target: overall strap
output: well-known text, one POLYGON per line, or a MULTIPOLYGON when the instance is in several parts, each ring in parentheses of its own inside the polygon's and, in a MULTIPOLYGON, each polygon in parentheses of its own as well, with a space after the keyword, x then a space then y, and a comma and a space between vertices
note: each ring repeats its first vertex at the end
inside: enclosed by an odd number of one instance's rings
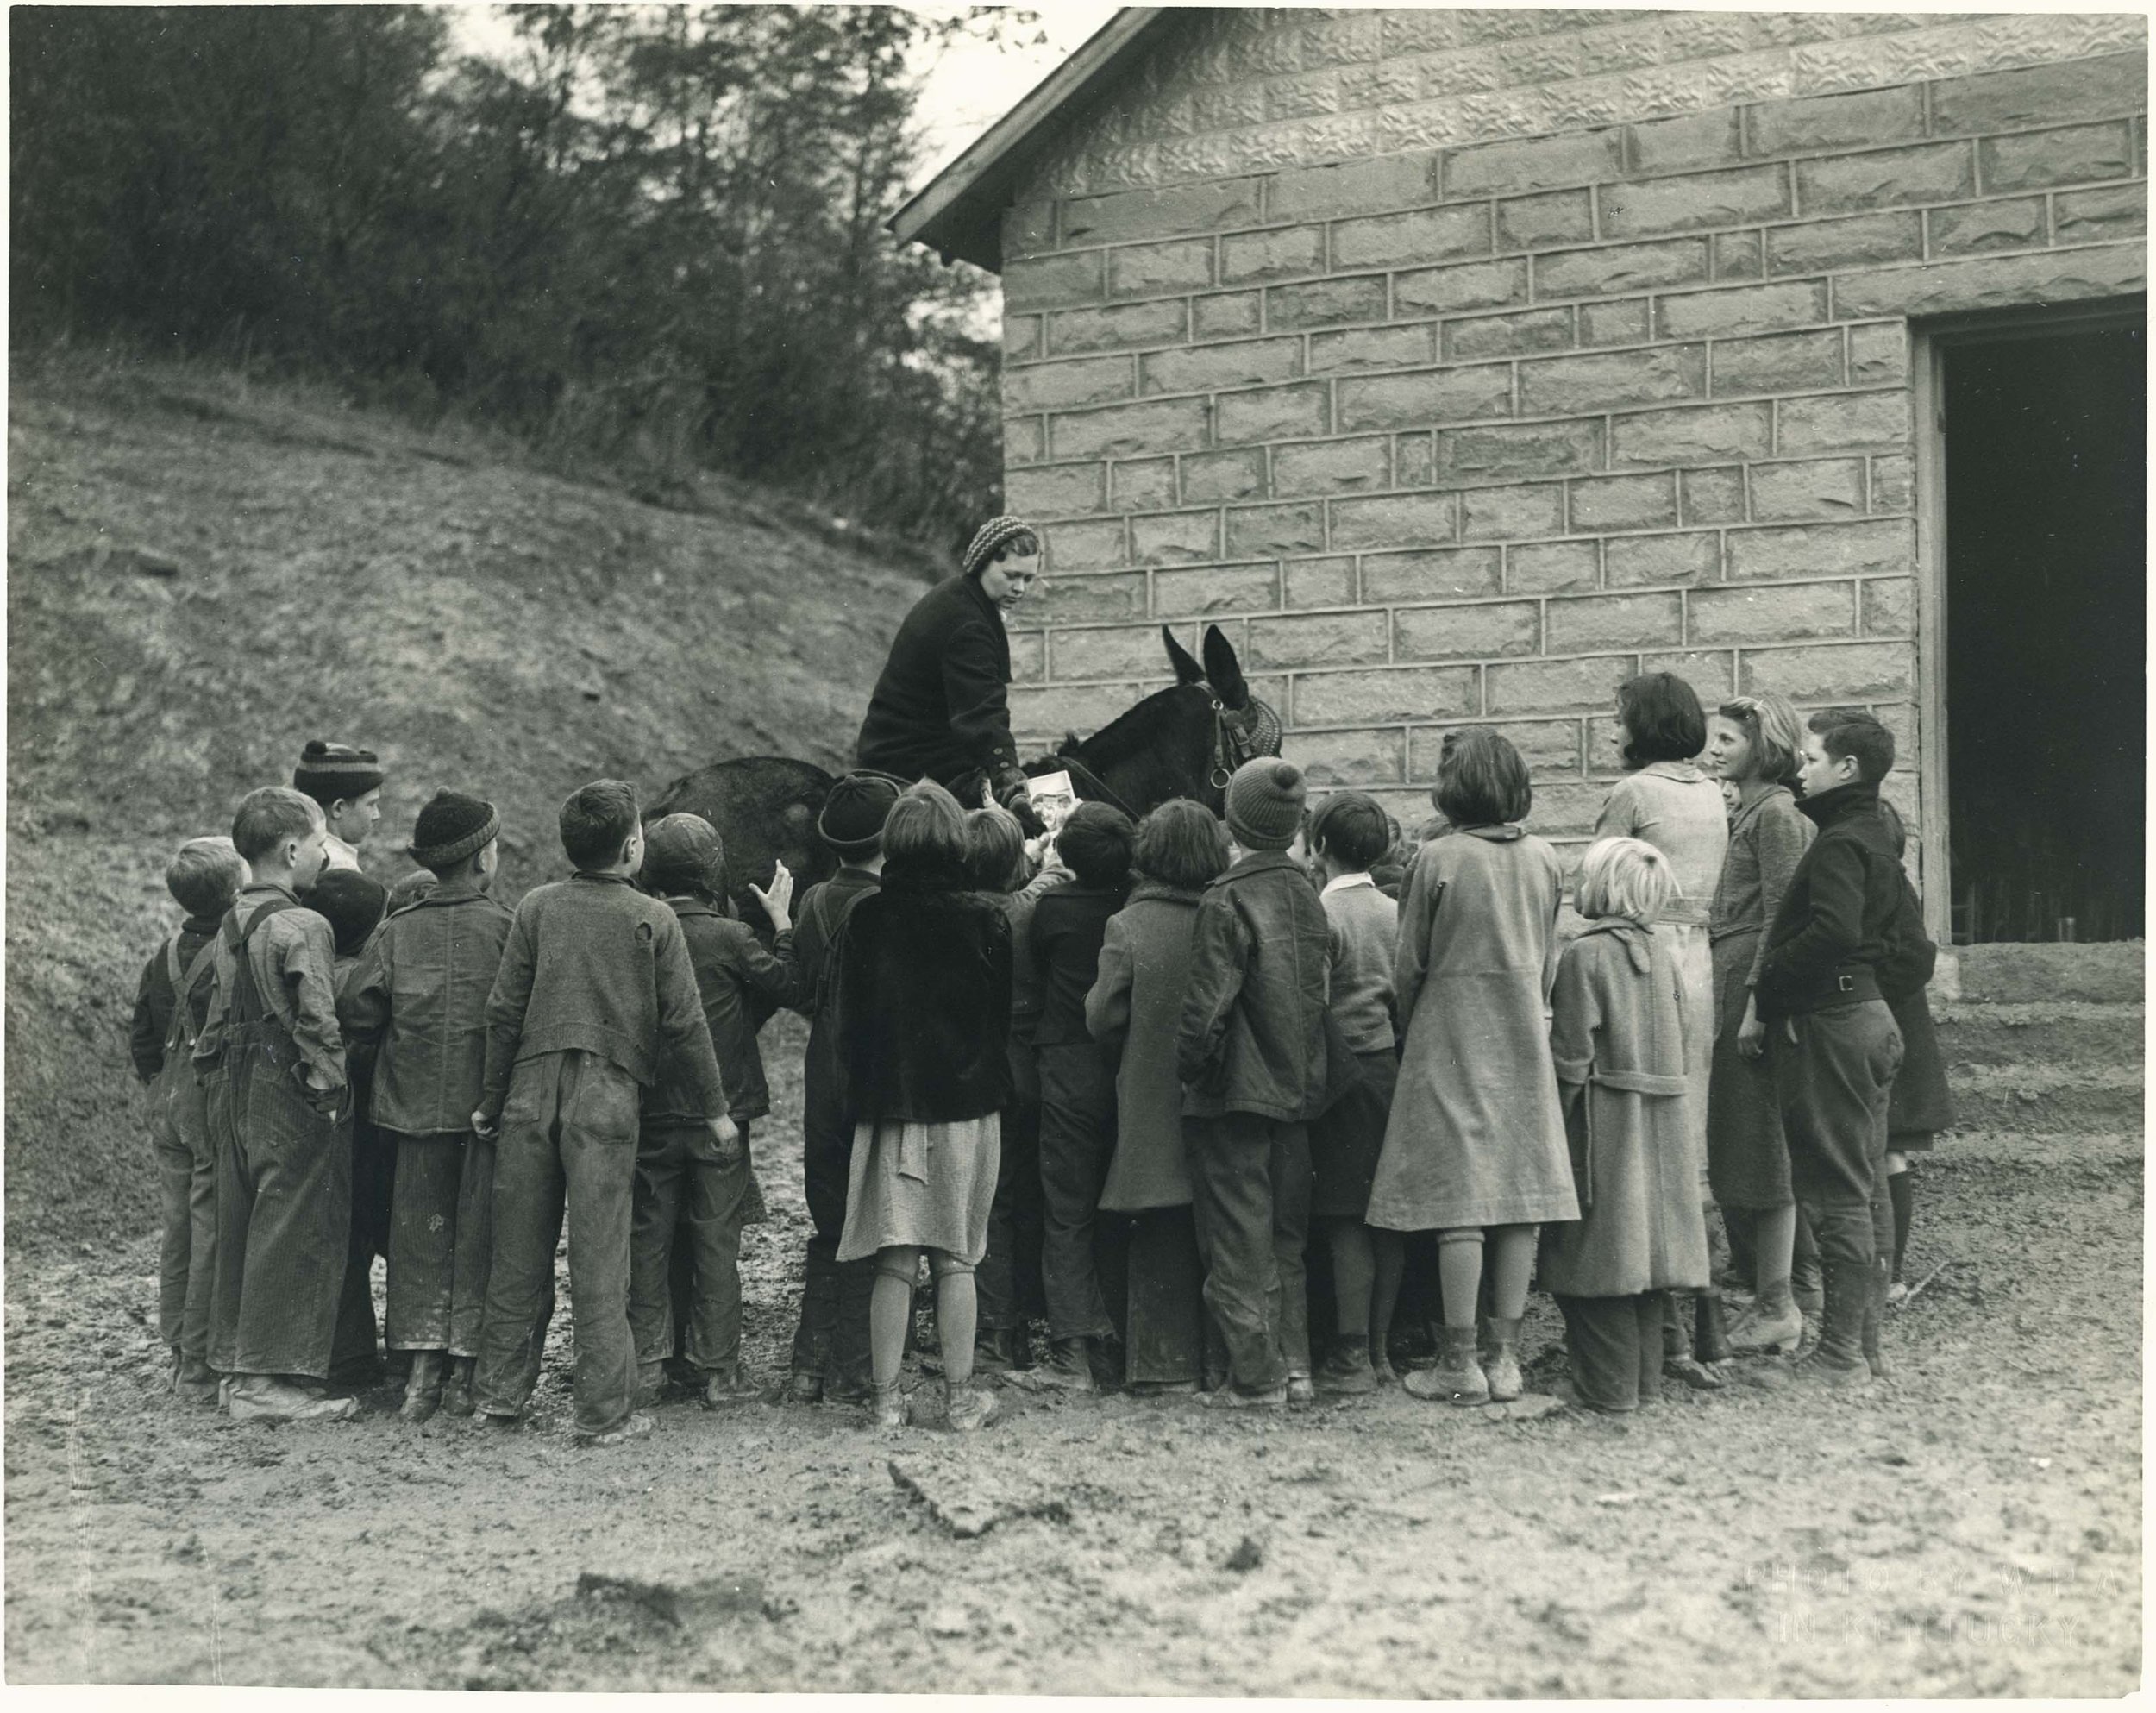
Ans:
POLYGON ((198 1034, 191 1007, 191 996, 213 965, 216 943, 214 936, 202 946, 181 974, 178 957, 178 938, 172 942, 170 963, 173 972, 173 1005, 166 1045, 168 1056, 182 1048, 191 1048, 198 1034))
POLYGON ((232 935, 229 944, 235 957, 235 969, 232 1009, 235 1022, 245 1025, 266 1020, 272 1014, 254 977, 247 948, 257 929, 272 916, 284 911, 300 907, 295 900, 273 899, 257 909, 241 929, 234 918, 228 918, 227 932, 232 935))

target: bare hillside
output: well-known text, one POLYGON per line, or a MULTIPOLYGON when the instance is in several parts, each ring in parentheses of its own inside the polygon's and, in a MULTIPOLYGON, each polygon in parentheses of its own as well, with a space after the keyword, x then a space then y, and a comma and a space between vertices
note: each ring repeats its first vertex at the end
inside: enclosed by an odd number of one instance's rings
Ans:
POLYGON ((715 487, 692 514, 523 468, 501 452, 429 436, 289 392, 187 371, 16 369, 9 414, 6 1156, 9 1240, 140 1232, 154 1206, 147 1158, 133 1118, 125 1027, 140 963, 178 915, 160 882, 166 856, 185 837, 226 830, 236 800, 258 784, 286 781, 302 742, 315 735, 374 747, 391 774, 368 869, 393 879, 416 809, 441 785, 489 795, 504 814, 504 893, 511 899, 560 869, 553 812, 569 788, 601 774, 630 778, 650 794, 690 768, 730 756, 774 752, 837 766, 849 747, 876 663, 921 574, 832 540, 798 509, 751 490, 715 487))

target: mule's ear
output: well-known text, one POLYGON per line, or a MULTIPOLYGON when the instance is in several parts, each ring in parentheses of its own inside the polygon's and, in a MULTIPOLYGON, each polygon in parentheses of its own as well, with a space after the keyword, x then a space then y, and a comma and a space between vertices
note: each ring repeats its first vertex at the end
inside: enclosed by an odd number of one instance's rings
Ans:
POLYGON ((1161 632, 1167 655, 1173 668, 1179 685, 1188 685, 1202 681, 1206 675, 1204 668, 1176 640, 1169 626, 1163 624, 1161 632))
POLYGON ((1208 625, 1202 637, 1202 649, 1206 677, 1226 707, 1238 710, 1247 705, 1249 692, 1233 648, 1217 625, 1208 625))

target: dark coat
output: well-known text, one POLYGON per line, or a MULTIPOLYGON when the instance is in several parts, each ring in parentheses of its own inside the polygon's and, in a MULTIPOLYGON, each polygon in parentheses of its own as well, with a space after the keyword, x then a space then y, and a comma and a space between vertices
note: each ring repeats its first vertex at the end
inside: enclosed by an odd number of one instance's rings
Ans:
POLYGON ((1006 1044, 1011 1009, 1012 949, 1008 921, 997 900, 963 889, 961 877, 910 875, 893 865, 885 872, 881 888, 854 905, 837 944, 834 1004, 838 1066, 844 1107, 856 1120, 944 1123, 983 1117, 1003 1107, 1011 1091, 1006 1044))
POLYGON ((1183 1145, 1181 1087, 1176 1064, 1176 1034, 1188 982, 1200 893, 1142 881, 1131 892, 1128 904, 1107 921, 1095 981, 1085 1000, 1085 1018, 1094 1039, 1120 1055, 1117 1070, 1118 1115, 1115 1151, 1099 1205, 1111 1212, 1186 1206, 1193 1200, 1183 1145))
MULTIPOLYGON (((800 976, 793 958, 792 930, 777 935, 772 951, 766 951, 747 926, 696 898, 667 899, 680 922, 729 1102, 729 1116, 742 1123, 760 1118, 770 1112, 769 1091, 757 1038, 761 1026, 774 1010, 800 1003, 800 976)), ((642 1114, 648 1120, 693 1120, 701 1117, 693 1083, 679 1071, 671 1055, 661 1061, 661 1076, 642 1099, 642 1114)))
POLYGON ((1214 1116, 1238 1111, 1288 1121, 1307 1120, 1323 1107, 1328 1065, 1326 1023, 1332 930, 1305 872, 1282 851, 1257 851, 1245 855, 1204 891, 1195 924, 1189 982, 1181 1014, 1177 1048, 1185 1115, 1214 1116))
POLYGON ((1952 1127, 1956 1117, 1926 991, 1936 962, 1936 948, 1924 930, 1920 900, 1904 869, 1902 876, 1900 901, 1889 936, 1889 954, 1878 968, 1878 983, 1904 1038, 1904 1056, 1892 1089, 1889 1117, 1889 1135, 1934 1133, 1952 1127))
POLYGON ((918 601, 902 622, 874 692, 856 740, 857 763, 910 780, 926 775, 948 786, 975 769, 985 771, 992 781, 1018 769, 1006 692, 1011 678, 1008 638, 1000 614, 974 577, 958 576, 939 584, 918 601))
POLYGON ((1793 873, 1770 929, 1755 989, 1758 1012, 1763 1019, 1808 1013, 1825 1007, 1882 997, 1877 969, 1885 959, 1905 878, 1878 807, 1878 786, 1857 781, 1804 800, 1797 806, 1820 830, 1793 873))

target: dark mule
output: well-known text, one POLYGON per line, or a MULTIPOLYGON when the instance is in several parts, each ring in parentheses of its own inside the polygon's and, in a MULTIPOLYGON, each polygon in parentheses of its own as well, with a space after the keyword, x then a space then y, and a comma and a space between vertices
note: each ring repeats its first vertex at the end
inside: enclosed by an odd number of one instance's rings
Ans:
POLYGON ((750 756, 711 764, 674 781, 644 811, 647 821, 680 812, 699 815, 719 832, 725 846, 728 889, 743 919, 759 926, 766 919, 748 888, 749 882, 768 887, 781 857, 795 877, 795 897, 836 871, 837 859, 816 831, 816 825, 834 782, 832 775, 811 763, 774 756, 750 756))

